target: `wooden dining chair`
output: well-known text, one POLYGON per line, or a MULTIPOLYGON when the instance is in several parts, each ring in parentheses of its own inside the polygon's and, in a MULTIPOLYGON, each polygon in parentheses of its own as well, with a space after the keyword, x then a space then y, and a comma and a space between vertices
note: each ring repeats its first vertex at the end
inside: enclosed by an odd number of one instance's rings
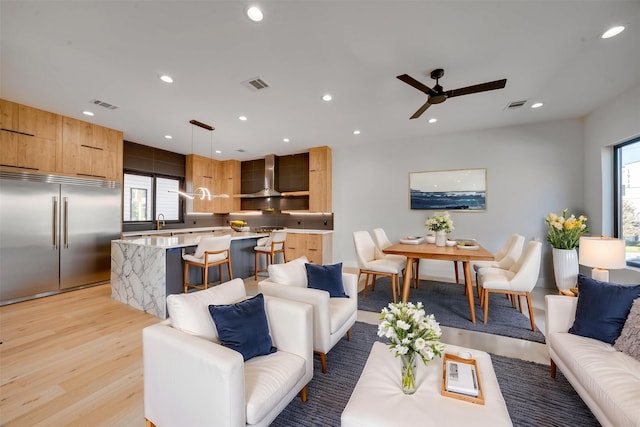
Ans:
POLYGON ((225 236, 205 237, 201 238, 194 254, 183 254, 182 257, 184 261, 184 280, 183 285, 184 289, 184 293, 187 293, 189 288, 195 288, 203 290, 208 288, 209 283, 208 278, 209 267, 218 266, 220 284, 223 282, 222 269, 223 264, 227 265, 229 280, 233 279, 232 267, 230 253, 231 235, 223 235, 225 236), (203 280, 202 284, 192 284, 188 282, 189 270, 191 266, 203 269, 203 280))

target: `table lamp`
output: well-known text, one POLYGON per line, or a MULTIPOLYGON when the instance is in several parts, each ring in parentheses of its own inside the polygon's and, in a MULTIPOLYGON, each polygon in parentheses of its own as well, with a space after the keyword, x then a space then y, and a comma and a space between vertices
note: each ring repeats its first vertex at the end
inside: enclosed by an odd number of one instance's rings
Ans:
POLYGON ((625 250, 625 244, 624 240, 612 238, 604 236, 595 236, 589 237, 581 236, 579 242, 579 264, 592 268, 592 278, 600 281, 609 282, 609 273, 608 269, 621 269, 626 267, 625 250))

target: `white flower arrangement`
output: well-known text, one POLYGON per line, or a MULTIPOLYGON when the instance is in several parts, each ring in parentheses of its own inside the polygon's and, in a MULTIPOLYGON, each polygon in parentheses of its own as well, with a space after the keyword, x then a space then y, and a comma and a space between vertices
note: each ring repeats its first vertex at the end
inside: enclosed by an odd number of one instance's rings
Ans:
POLYGON ((436 231, 445 231, 447 234, 454 230, 453 222, 447 212, 446 212, 442 214, 435 214, 428 218, 425 223, 427 230, 436 231))
POLYGON ((395 351, 396 357, 412 353, 419 354, 425 364, 437 356, 441 356, 444 351, 444 345, 439 342, 442 334, 440 326, 433 314, 426 315, 421 301, 416 304, 408 303, 389 303, 387 308, 383 308, 380 315, 381 322, 378 327, 377 336, 388 338, 390 349, 395 351))

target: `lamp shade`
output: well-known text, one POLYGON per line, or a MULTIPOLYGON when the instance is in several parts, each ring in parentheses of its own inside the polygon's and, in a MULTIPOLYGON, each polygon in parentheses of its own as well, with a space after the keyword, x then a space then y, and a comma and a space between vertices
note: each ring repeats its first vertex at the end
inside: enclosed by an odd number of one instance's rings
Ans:
POLYGON ((621 269, 626 267, 625 250, 625 244, 624 240, 611 238, 603 236, 597 236, 589 237, 581 236, 579 242, 579 264, 589 267, 604 269, 621 269))

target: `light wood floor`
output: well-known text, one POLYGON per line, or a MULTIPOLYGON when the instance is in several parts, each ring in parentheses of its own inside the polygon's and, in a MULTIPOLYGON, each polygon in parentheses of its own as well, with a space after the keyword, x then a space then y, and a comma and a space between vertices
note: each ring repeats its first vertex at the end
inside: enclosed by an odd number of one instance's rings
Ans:
POLYGON ((110 299, 110 285, 102 285, 35 300, 0 307, 0 421, 1 426, 144 426, 141 329, 160 319, 110 299))

